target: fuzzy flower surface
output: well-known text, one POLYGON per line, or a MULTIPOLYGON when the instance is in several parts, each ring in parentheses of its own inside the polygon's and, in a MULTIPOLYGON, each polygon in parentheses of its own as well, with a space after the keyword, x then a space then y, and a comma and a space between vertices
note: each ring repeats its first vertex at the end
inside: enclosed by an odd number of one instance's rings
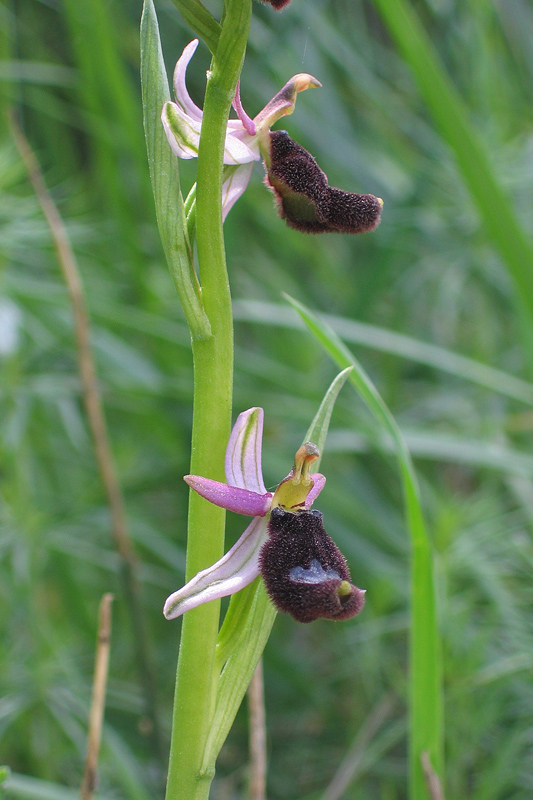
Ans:
POLYGON ((236 544, 215 564, 199 573, 183 587, 169 596, 164 607, 164 616, 172 619, 201 604, 239 591, 261 574, 270 598, 278 610, 291 614, 298 622, 309 622, 320 617, 340 620, 354 617, 364 606, 364 592, 353 585, 345 559, 324 529, 321 511, 309 510, 325 485, 325 477, 319 473, 310 474, 310 466, 320 457, 315 444, 306 443, 297 451, 293 467, 274 493, 266 491, 262 477, 261 458, 263 423, 263 409, 253 408, 240 414, 231 433, 225 459, 226 484, 199 476, 187 475, 184 480, 200 495, 216 505, 254 518, 236 544))
POLYGON ((288 226, 307 233, 338 232, 352 234, 363 233, 375 229, 380 221, 383 204, 382 199, 370 194, 360 194, 349 192, 330 186, 326 175, 311 154, 291 138, 287 132, 279 130, 269 132, 269 147, 264 156, 266 174, 265 183, 273 193, 277 210, 288 226))
MULTIPOLYGON (((253 170, 253 163, 261 158, 261 140, 267 136, 271 126, 280 118, 294 111, 297 94, 309 88, 322 86, 312 75, 301 73, 292 77, 253 120, 247 115, 242 106, 238 87, 233 105, 239 118, 228 120, 225 140, 224 159, 225 168, 222 195, 223 219, 246 188, 253 170)), ((196 38, 186 46, 176 65, 174 76, 175 102, 165 102, 161 118, 170 147, 179 158, 189 159, 197 157, 201 130, 203 111, 192 101, 186 86, 186 69, 199 44, 196 38)))

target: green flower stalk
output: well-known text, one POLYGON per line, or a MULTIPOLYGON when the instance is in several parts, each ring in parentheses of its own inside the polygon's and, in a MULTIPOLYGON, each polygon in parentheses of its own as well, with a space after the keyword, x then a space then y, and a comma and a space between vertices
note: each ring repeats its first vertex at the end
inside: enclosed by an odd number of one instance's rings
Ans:
MULTIPOLYGON (((223 476, 224 453, 230 429, 233 373, 233 324, 222 227, 221 201, 224 146, 227 121, 244 57, 251 16, 251 0, 226 0, 224 21, 207 83, 198 153, 196 208, 196 234, 202 302, 211 328, 211 337, 204 339, 192 338, 194 366, 194 391, 191 471, 217 478, 223 476)), ((204 751, 213 716, 218 672, 214 668, 219 621, 219 603, 215 602, 194 610, 184 620, 179 653, 166 800, 206 800, 214 773, 202 769, 204 751)), ((191 494, 189 510, 186 575, 191 576, 222 556, 224 541, 225 511, 206 502, 199 495, 191 494)))

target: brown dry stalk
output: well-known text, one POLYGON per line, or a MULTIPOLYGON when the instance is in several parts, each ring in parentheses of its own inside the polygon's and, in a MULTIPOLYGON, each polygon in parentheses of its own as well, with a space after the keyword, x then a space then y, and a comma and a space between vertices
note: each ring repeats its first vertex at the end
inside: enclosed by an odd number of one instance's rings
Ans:
POLYGON ((431 800, 444 800, 444 795, 439 777, 436 773, 431 764, 428 752, 424 751, 421 755, 421 761, 425 779, 431 800))
POLYGON ((249 796, 250 800, 266 800, 266 732, 262 660, 260 659, 252 677, 248 690, 249 737, 250 757, 250 773, 249 796))
POLYGON ((96 458, 108 499, 112 521, 112 532, 118 552, 128 561, 133 561, 134 557, 128 532, 122 494, 115 470, 90 342, 90 328, 83 288, 78 267, 63 221, 47 188, 36 158, 18 123, 12 119, 11 124, 14 141, 24 162, 40 206, 49 226, 56 249, 59 263, 65 281, 71 304, 78 350, 79 368, 83 397, 96 452, 96 458))
POLYGON ((337 770, 323 795, 321 800, 340 800, 347 788, 352 784, 363 768, 365 754, 368 746, 393 709, 394 701, 392 695, 385 695, 370 712, 337 770))
POLYGON ((163 753, 156 710, 155 686, 147 653, 147 639, 144 626, 141 604, 137 562, 129 534, 122 491, 118 479, 110 443, 91 345, 89 316, 87 311, 83 287, 77 262, 64 224, 45 182, 37 160, 17 121, 12 115, 10 119, 13 138, 25 165, 41 209, 47 221, 70 299, 78 352, 78 366, 83 398, 95 451, 96 460, 107 499, 111 518, 111 530, 115 547, 122 559, 122 569, 128 608, 130 612, 134 634, 137 659, 144 688, 145 698, 154 747, 161 757, 163 753))
POLYGON ((113 598, 112 594, 108 593, 103 596, 99 606, 97 641, 91 705, 89 719, 89 726, 84 774, 81 789, 81 800, 92 800, 97 784, 97 767, 104 712, 110 648, 111 622, 111 605, 113 598))

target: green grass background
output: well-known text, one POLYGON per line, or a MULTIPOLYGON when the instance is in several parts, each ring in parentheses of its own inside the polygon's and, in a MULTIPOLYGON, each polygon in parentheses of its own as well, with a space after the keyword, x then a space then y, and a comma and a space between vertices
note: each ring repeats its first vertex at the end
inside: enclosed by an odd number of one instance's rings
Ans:
MULTIPOLYGON (((280 294, 285 292, 327 318, 365 367, 394 416, 413 455, 435 556, 445 693, 446 797, 479 800, 527 800, 533 794, 533 628, 531 619, 533 550, 533 367, 527 286, 533 285, 533 267, 526 257, 531 241, 533 162, 533 11, 527 1, 434 0, 413 5, 453 89, 449 97, 407 40, 408 20, 389 16, 404 4, 351 0, 296 0, 280 15, 256 2, 241 88, 244 105, 252 117, 294 72, 310 71, 324 88, 303 94, 283 127, 314 154, 334 186, 380 195, 385 202, 382 226, 370 235, 305 237, 277 219, 258 164, 248 190, 226 221, 228 261, 236 314, 235 413, 256 404, 265 407, 264 473, 267 486, 282 478, 336 370, 280 294), (487 158, 481 178, 464 148, 474 136, 487 158), (459 96, 468 136, 451 124, 459 96), (497 194, 475 189, 487 176, 499 186, 497 194)), ((101 384, 131 529, 139 557, 162 724, 168 738, 180 622, 167 623, 160 612, 166 595, 183 582, 187 493, 180 477, 188 471, 192 384, 189 338, 158 239, 141 123, 138 33, 141 2, 10 0, 0 8, 0 367, 1 485, 0 532, 0 760, 21 777, 12 777, 5 797, 62 797, 55 784, 78 789, 83 766, 98 601, 104 591, 115 591, 110 679, 100 770, 100 798, 157 798, 164 767, 148 747, 143 702, 117 557, 111 544, 108 513, 80 400, 71 315, 50 237, 6 128, 4 109, 14 106, 41 163, 73 242, 86 288, 101 384)), ((409 544, 391 443, 348 386, 337 400, 322 468, 329 480, 319 502, 327 528, 349 560, 354 582, 368 590, 365 612, 351 623, 299 625, 279 615, 265 653, 270 800, 319 800, 345 757, 356 772, 341 797, 352 800, 399 800, 407 797, 407 676, 409 544)), ((219 760, 212 800, 246 797, 247 716, 242 708, 219 760)), ((156 4, 169 72, 191 35, 168 0, 156 4)), ((190 91, 200 105, 209 53, 201 46, 189 70, 190 91)), ((181 163, 184 191, 194 180, 195 162, 181 163)), ((238 537, 245 520, 232 516, 228 525, 228 542, 238 537)))

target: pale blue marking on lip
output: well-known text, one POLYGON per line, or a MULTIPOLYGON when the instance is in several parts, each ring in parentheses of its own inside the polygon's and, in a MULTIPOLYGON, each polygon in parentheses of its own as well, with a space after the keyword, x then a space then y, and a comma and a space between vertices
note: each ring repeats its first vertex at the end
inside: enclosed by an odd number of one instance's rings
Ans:
POLYGON ((333 569, 328 567, 327 572, 316 558, 311 561, 310 567, 306 569, 300 566, 295 567, 290 570, 289 577, 294 582, 309 584, 318 584, 333 579, 340 580, 340 575, 333 569))

